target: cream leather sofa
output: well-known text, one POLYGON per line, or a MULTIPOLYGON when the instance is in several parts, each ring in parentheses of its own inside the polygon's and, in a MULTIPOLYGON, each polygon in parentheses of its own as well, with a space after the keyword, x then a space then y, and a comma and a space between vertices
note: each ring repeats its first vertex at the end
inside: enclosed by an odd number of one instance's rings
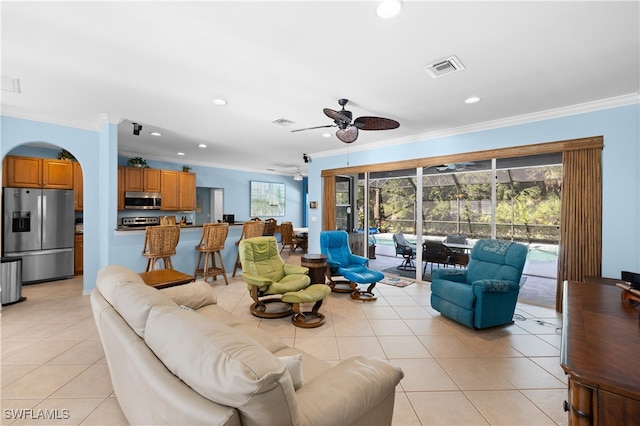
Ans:
POLYGON ((354 357, 332 365, 285 344, 280 340, 252 324, 243 323, 217 305, 214 293, 210 285, 201 281, 160 290, 145 285, 137 273, 118 266, 108 266, 99 271, 96 287, 91 294, 91 305, 108 364, 114 390, 122 410, 131 424, 142 425, 174 424, 241 425, 389 425, 392 418, 395 388, 403 376, 402 371, 385 361, 371 357, 354 357))

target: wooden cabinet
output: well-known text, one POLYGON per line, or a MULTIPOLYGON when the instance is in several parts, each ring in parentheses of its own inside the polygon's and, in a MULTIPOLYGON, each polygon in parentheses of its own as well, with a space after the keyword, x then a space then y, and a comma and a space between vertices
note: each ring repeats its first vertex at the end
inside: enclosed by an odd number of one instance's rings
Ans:
POLYGON ((161 173, 161 194, 162 200, 161 202, 162 210, 179 210, 179 180, 177 171, 171 171, 163 170, 161 173))
POLYGON ((119 165, 117 173, 118 178, 117 201, 117 208, 119 211, 124 210, 124 206, 125 204, 124 200, 125 188, 125 167, 119 165))
POLYGON ((3 167, 4 172, 3 181, 3 186, 12 187, 44 188, 48 189, 73 189, 73 166, 74 162, 67 160, 48 159, 17 156, 6 156, 3 167))
POLYGON ((180 194, 179 205, 181 210, 187 211, 196 209, 196 175, 193 173, 179 172, 179 178, 180 194))
POLYGON ((83 273, 83 234, 76 234, 74 244, 74 274, 79 275, 83 273))
POLYGON ((125 176, 124 180, 125 184, 125 192, 161 192, 161 170, 157 169, 130 167, 125 167, 125 176))
POLYGON ((177 211, 195 210, 196 206, 196 175, 192 173, 164 170, 162 170, 161 175, 162 210, 177 211))
POLYGON ((83 210, 83 179, 82 168, 79 162, 73 162, 73 176, 74 204, 74 210, 79 211, 83 210))
POLYGON ((569 397, 565 404, 565 408, 569 413, 569 425, 619 425, 636 424, 640 416, 640 370, 638 362, 640 351, 640 330, 638 326, 638 312, 630 302, 621 300, 621 289, 613 285, 576 282, 565 282, 564 291, 561 366, 569 376, 569 397))

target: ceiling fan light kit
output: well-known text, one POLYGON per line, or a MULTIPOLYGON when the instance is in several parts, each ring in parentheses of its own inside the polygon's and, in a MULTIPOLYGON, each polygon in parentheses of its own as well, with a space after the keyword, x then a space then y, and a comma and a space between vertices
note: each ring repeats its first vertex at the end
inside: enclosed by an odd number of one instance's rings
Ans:
POLYGON ((293 130, 292 132, 331 127, 338 127, 336 135, 339 140, 346 143, 352 143, 358 138, 359 130, 388 130, 398 128, 400 124, 394 120, 386 118, 370 116, 364 116, 356 118, 352 123, 353 112, 344 109, 349 100, 343 98, 338 100, 339 105, 343 108, 339 111, 336 111, 329 108, 324 108, 323 111, 325 115, 333 120, 334 124, 330 125, 318 126, 302 129, 293 130))

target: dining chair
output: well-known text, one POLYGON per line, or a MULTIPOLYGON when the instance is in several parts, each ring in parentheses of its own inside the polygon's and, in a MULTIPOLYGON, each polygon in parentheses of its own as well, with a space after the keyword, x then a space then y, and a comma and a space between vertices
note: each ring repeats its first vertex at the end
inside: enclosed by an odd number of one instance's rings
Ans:
POLYGON ((274 218, 269 218, 264 221, 264 225, 263 236, 273 236, 276 230, 277 224, 277 220, 274 218))
POLYGON ((280 250, 281 254, 285 247, 289 247, 289 254, 294 253, 297 248, 302 248, 302 240, 296 236, 294 234, 292 222, 283 222, 281 225, 282 242, 282 246, 280 250))

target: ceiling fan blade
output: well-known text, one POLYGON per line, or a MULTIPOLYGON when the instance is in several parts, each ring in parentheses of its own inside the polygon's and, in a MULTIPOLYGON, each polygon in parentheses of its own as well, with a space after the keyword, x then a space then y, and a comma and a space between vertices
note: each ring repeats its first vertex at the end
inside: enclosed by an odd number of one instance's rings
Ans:
POLYGON ((345 129, 341 129, 337 130, 336 134, 337 138, 343 142, 347 143, 351 143, 355 141, 357 139, 358 135, 358 128, 354 126, 349 126, 345 129))
POLYGON ((331 125, 324 125, 312 127, 300 129, 293 130, 290 132, 296 132, 310 130, 315 129, 332 127, 336 127, 338 125, 333 124, 331 125))
POLYGON ((346 113, 350 113, 351 112, 343 110, 339 112, 328 108, 324 108, 323 111, 328 117, 332 119, 336 122, 341 121, 346 123, 349 124, 351 120, 351 116, 344 114, 346 113))
POLYGON ((362 116, 364 117, 359 117, 354 121, 354 125, 361 130, 386 130, 398 128, 400 124, 396 121, 391 119, 379 117, 367 116, 362 116))

